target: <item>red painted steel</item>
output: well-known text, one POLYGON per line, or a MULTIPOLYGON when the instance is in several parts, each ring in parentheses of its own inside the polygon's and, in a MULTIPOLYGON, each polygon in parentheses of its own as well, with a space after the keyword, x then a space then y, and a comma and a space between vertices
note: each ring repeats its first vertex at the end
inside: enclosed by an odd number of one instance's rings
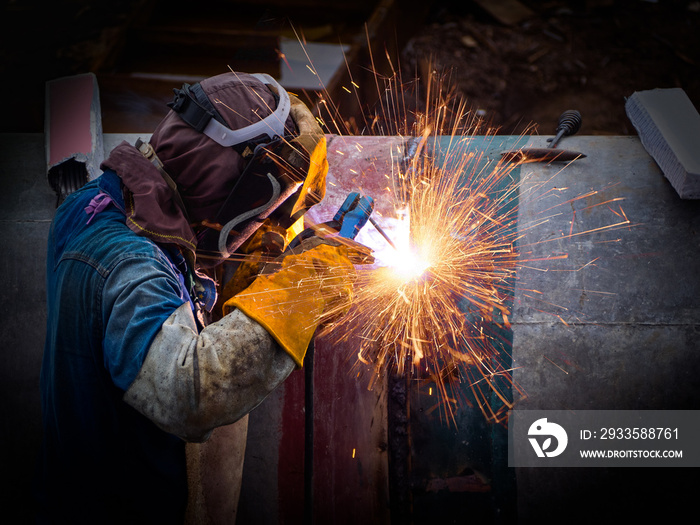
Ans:
POLYGON ((93 75, 86 74, 63 78, 49 82, 47 86, 47 112, 48 132, 50 136, 50 146, 48 156, 48 164, 53 165, 77 154, 89 155, 93 150, 93 138, 91 119, 91 111, 94 95, 97 88, 93 75))
POLYGON ((291 374, 284 384, 284 390, 283 407, 281 413, 281 433, 278 454, 278 486, 280 523, 289 524, 303 523, 304 509, 304 397, 304 373, 300 369, 291 374))
MULTIPOLYGON (((328 337, 317 337, 314 356, 314 408, 313 517, 315 523, 355 524, 360 523, 386 523, 390 522, 389 507, 386 391, 386 379, 379 380, 372 391, 368 390, 369 376, 358 377, 353 365, 356 361, 357 341, 353 339, 351 334, 344 343, 334 345, 328 337)), ((248 441, 248 453, 257 457, 247 456, 248 469, 255 465, 264 470, 262 480, 268 474, 277 475, 277 486, 269 491, 261 480, 248 478, 255 487, 255 497, 271 507, 266 515, 279 523, 295 524, 304 522, 304 464, 305 406, 304 370, 297 370, 287 379, 278 392, 251 414, 251 429, 265 444, 248 441), (266 427, 260 436, 260 424, 266 427)), ((392 175, 392 157, 399 159, 404 139, 396 137, 351 137, 327 136, 329 168, 326 198, 309 213, 310 219, 317 223, 330 220, 350 192, 359 191, 376 200, 374 217, 380 223, 393 215, 392 202, 389 198, 392 175)), ((371 234, 373 227, 368 222, 360 235, 371 234)), ((246 489, 246 477, 244 473, 244 493, 246 489)))
MULTIPOLYGON (((314 518, 316 523, 354 524, 359 523, 389 523, 386 388, 385 378, 379 380, 372 391, 368 390, 369 378, 367 374, 358 376, 358 370, 354 367, 359 344, 351 335, 341 343, 334 345, 329 337, 316 339, 314 371, 314 518)), ((380 224, 384 218, 393 216, 393 198, 391 200, 392 160, 401 158, 404 140, 396 137, 329 137, 328 149, 329 169, 326 199, 311 212, 311 218, 317 222, 330 220, 349 192, 358 191, 375 199, 375 211, 373 216, 380 224)), ((363 231, 374 228, 368 222, 363 231)))

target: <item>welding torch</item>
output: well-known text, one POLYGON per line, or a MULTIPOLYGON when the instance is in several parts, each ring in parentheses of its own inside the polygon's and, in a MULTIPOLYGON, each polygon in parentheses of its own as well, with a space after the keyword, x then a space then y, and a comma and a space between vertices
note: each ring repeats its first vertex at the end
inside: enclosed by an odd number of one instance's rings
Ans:
POLYGON ((340 207, 331 221, 319 224, 312 224, 298 235, 288 246, 292 249, 299 245, 302 241, 315 235, 322 238, 329 238, 348 247, 351 261, 355 264, 372 264, 374 260, 372 249, 356 241, 355 238, 361 229, 369 221, 394 248, 396 247, 384 231, 371 216, 374 209, 374 199, 368 196, 364 196, 357 192, 351 192, 340 207))

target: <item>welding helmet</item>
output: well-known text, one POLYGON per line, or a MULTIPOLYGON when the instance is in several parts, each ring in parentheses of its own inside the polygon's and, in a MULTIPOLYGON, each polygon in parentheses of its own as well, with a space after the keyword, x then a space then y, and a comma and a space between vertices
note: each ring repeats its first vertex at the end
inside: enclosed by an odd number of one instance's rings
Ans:
POLYGON ((327 168, 325 137, 315 119, 304 103, 289 94, 270 75, 249 75, 264 84, 274 95, 276 106, 267 116, 237 129, 229 128, 221 112, 237 110, 208 93, 205 82, 176 88, 174 100, 168 105, 184 122, 223 148, 233 148, 243 160, 242 165, 232 166, 234 183, 217 212, 198 229, 197 251, 209 254, 208 260, 227 258, 243 244, 266 221, 284 229, 291 227, 309 208, 324 199, 327 168), (225 108, 219 113, 214 104, 222 104, 225 108), (295 129, 289 130, 290 118, 295 129))

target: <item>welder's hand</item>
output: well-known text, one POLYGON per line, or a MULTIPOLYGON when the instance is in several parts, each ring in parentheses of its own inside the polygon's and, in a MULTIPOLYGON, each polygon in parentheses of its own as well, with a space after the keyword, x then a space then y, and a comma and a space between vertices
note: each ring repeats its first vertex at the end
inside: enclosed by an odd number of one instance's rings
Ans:
POLYGON ((249 287, 229 300, 224 305, 224 315, 237 308, 264 327, 289 354, 298 366, 302 366, 304 355, 318 326, 346 312, 349 308, 352 297, 352 288, 355 277, 355 270, 348 256, 348 249, 343 245, 333 245, 328 242, 312 241, 313 246, 298 253, 287 253, 276 271, 259 275, 249 287))
POLYGON ((230 280, 226 283, 218 297, 215 310, 220 318, 223 306, 228 300, 248 287, 261 272, 265 266, 279 256, 286 245, 285 237, 287 232, 274 224, 266 222, 237 250, 236 255, 242 259, 230 280))
POLYGON ((315 245, 325 243, 336 246, 343 245, 347 248, 349 257, 352 263, 356 265, 371 264, 375 263, 372 250, 368 247, 359 243, 353 239, 340 236, 335 228, 324 223, 316 225, 312 228, 308 228, 296 236, 290 243, 287 250, 283 254, 283 256, 292 251, 299 254, 299 245, 301 245, 301 252, 315 245))
POLYGON ((335 247, 341 246, 341 244, 331 239, 323 238, 314 236, 304 239, 299 243, 295 244, 294 247, 289 247, 278 257, 271 261, 268 261, 262 268, 260 274, 272 274, 280 269, 285 258, 290 255, 298 255, 324 244, 335 247))

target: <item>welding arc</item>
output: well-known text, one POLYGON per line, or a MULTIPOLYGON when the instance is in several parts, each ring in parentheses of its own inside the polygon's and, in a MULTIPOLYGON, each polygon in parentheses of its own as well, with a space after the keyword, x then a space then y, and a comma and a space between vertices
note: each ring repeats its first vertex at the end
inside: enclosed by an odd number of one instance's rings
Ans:
POLYGON ((397 248, 390 238, 388 236, 386 233, 372 217, 368 219, 375 228, 396 251, 398 249, 397 248))

